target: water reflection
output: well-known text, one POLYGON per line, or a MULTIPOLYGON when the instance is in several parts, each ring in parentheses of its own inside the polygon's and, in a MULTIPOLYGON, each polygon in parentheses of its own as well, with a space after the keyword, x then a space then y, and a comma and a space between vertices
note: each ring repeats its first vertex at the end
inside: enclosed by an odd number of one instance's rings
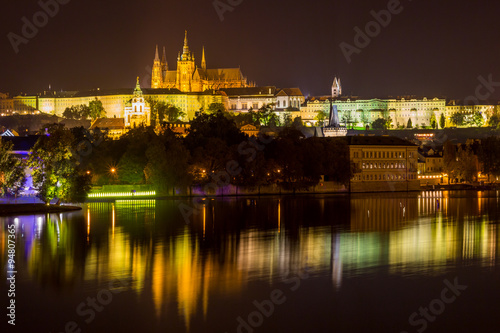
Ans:
POLYGON ((420 195, 362 195, 350 197, 321 197, 205 200, 187 225, 178 210, 179 202, 150 200, 88 203, 80 213, 8 217, 1 219, 0 246, 2 267, 6 267, 7 224, 16 224, 18 270, 26 269, 24 278, 44 286, 49 285, 58 291, 77 289, 88 283, 102 284, 115 278, 132 277, 131 289, 139 299, 152 299, 155 316, 160 319, 175 310, 188 331, 194 316, 206 317, 214 297, 235 297, 255 281, 271 283, 291 274, 298 274, 306 269, 314 277, 328 277, 335 288, 341 289, 344 280, 352 277, 373 274, 381 270, 400 276, 426 276, 440 274, 458 265, 477 263, 485 267, 497 266, 498 242, 497 214, 499 202, 496 194, 463 197, 455 193, 425 192, 420 195))

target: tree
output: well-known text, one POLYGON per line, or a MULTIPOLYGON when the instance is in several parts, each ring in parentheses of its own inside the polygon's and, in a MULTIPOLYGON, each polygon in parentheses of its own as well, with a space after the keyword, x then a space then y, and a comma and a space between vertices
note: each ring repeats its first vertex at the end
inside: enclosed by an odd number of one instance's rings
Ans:
POLYGON ((471 120, 472 125, 476 126, 477 127, 482 127, 484 124, 484 119, 481 112, 478 111, 474 113, 471 120))
POLYGON ((89 102, 89 114, 85 118, 89 117, 94 120, 94 119, 101 118, 106 116, 106 112, 101 101, 97 99, 97 97, 96 96, 95 100, 89 102))
POLYGON ((161 124, 164 120, 169 108, 169 105, 166 103, 162 101, 161 101, 157 103, 155 107, 155 112, 156 118, 159 124, 161 124))
POLYGON ((409 129, 413 128, 412 122, 411 119, 412 118, 408 119, 407 126, 405 127, 409 129))
POLYGON ((151 143, 157 135, 152 127, 141 127, 143 126, 128 131, 122 138, 123 145, 120 149, 122 153, 118 161, 116 174, 117 173, 120 182, 131 184, 139 184, 143 183, 145 178, 144 171, 147 161, 146 152, 151 143))
POLYGON ((370 120, 370 115, 369 111, 366 110, 362 110, 361 116, 360 119, 363 124, 368 124, 370 120))
POLYGON ((159 119, 159 115, 158 108, 160 104, 163 105, 166 109, 166 105, 164 101, 160 102, 156 97, 145 96, 145 101, 149 104, 151 112, 151 118, 150 116, 151 122, 151 126, 155 127, 156 126, 161 122, 159 119))
POLYGON ((346 127, 350 124, 352 124, 354 119, 353 118, 352 111, 344 111, 341 118, 341 122, 343 122, 344 123, 346 127))
POLYGON ((456 147, 450 141, 446 141, 444 144, 444 152, 443 157, 444 169, 445 171, 448 175, 448 183, 450 183, 450 180, 456 178, 457 158, 456 147))
POLYGON ((173 132, 166 132, 161 136, 153 138, 146 152, 147 163, 145 167, 144 172, 146 178, 146 182, 153 185, 159 194, 168 194, 168 190, 177 186, 186 186, 190 183, 191 179, 188 172, 189 168, 188 163, 189 157, 189 153, 182 143, 173 132))
POLYGON ((188 134, 184 141, 188 149, 193 153, 196 148, 205 146, 209 138, 217 138, 225 142, 228 146, 240 144, 247 137, 238 128, 233 120, 228 118, 221 112, 210 114, 197 112, 196 116, 191 122, 191 126, 188 134))
POLYGON ((131 184, 139 184, 143 182, 144 178, 144 170, 146 163, 145 159, 135 154, 128 149, 119 161, 117 169, 118 178, 122 183, 131 184))
POLYGON ((292 126, 293 127, 297 129, 301 128, 302 126, 303 128, 303 123, 301 117, 299 116, 297 117, 295 117, 293 121, 292 126))
POLYGON ((456 167, 456 174, 459 179, 464 180, 468 182, 472 182, 476 176, 478 171, 477 168, 476 158, 473 151, 471 146, 469 145, 464 146, 460 145, 457 152, 456 159, 457 162, 456 167))
POLYGON ((90 187, 90 176, 85 171, 80 168, 77 143, 76 144, 72 133, 62 125, 55 124, 49 126, 47 132, 49 134, 40 136, 32 149, 28 161, 28 165, 32 170, 32 176, 34 188, 39 191, 37 195, 42 201, 47 203, 55 198, 59 198, 65 201, 75 201, 85 197, 90 187))
MULTIPOLYGON (((324 123, 327 118, 327 114, 322 110, 318 110, 315 119, 317 121, 316 125, 320 127, 325 125, 324 124, 324 123)), ((332 125, 331 123, 330 125, 332 125)))
POLYGON ((283 112, 282 117, 281 123, 283 127, 288 127, 292 125, 292 116, 290 112, 286 111, 287 112, 283 112))
POLYGON ((393 126, 393 121, 391 117, 390 116, 387 118, 386 119, 385 129, 391 129, 393 126))
MULTIPOLYGON (((180 109, 174 106, 171 106, 166 109, 165 114, 166 117, 168 122, 174 122, 185 117, 186 117, 186 113, 185 113, 180 109)), ((160 121, 162 120, 161 118, 160 121)))
POLYGON ((274 126, 276 126, 276 115, 273 110, 273 106, 272 104, 268 104, 261 107, 258 111, 254 113, 254 119, 258 124, 266 126, 269 126, 272 119, 274 122, 274 126))
POLYGON ((375 130, 382 130, 386 128, 386 120, 382 118, 379 118, 373 122, 371 127, 375 130))
POLYGON ((91 112, 91 110, 89 106, 85 105, 77 105, 75 106, 67 107, 63 113, 63 117, 69 119, 75 119, 79 120, 82 119, 86 119, 90 116, 91 112))
POLYGON ((12 153, 13 143, 5 141, 0 139, 0 194, 3 196, 8 194, 17 196, 21 191, 26 179, 24 171, 24 164, 22 160, 15 157, 12 153))
POLYGON ((461 126, 464 124, 465 120, 465 116, 464 114, 459 112, 454 112, 450 118, 450 121, 457 126, 461 126))
POLYGON ((479 160, 483 166, 484 172, 490 176, 500 176, 500 138, 496 137, 488 137, 481 141, 481 146, 478 155, 479 160))
POLYGON ((240 128, 245 125, 248 124, 256 125, 257 126, 261 124, 256 121, 257 117, 255 115, 256 112, 252 111, 250 111, 246 113, 239 113, 231 114, 231 116, 238 128, 240 128))
POLYGON ((441 113, 440 119, 439 121, 439 125, 441 129, 444 129, 446 125, 446 120, 444 114, 445 113, 441 113))
POLYGON ((210 113, 217 113, 218 111, 225 112, 227 111, 225 105, 222 103, 211 103, 208 108, 207 112, 210 113))
POLYGON ((435 113, 433 112, 430 118, 430 125, 432 129, 436 129, 437 125, 437 122, 435 113))
POLYGON ((488 121, 488 124, 489 126, 497 128, 499 126, 500 122, 500 115, 498 113, 494 113, 490 118, 488 121))
POLYGON ((77 116, 79 118, 78 112, 75 106, 71 106, 73 107, 67 107, 63 113, 62 116, 67 119, 76 119, 77 116))

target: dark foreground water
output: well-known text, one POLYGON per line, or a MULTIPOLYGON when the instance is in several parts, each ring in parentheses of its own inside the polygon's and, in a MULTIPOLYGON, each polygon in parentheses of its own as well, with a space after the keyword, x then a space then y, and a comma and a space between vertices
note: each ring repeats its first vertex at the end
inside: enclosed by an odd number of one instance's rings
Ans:
POLYGON ((2 327, 14 332, 274 332, 498 332, 500 328, 500 233, 499 228, 500 206, 498 192, 425 192, 421 194, 376 194, 352 196, 282 197, 204 200, 191 212, 192 202, 153 200, 85 204, 83 211, 75 213, 0 218, 0 248, 3 284, 0 291, 2 327), (9 235, 15 235, 15 297, 9 290, 9 235), (8 304, 15 299, 15 326, 7 325, 8 304))

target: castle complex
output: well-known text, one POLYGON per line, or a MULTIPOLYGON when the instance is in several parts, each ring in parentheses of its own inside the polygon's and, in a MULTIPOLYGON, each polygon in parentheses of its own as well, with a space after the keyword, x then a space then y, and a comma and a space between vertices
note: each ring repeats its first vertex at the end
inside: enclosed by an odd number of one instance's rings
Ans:
POLYGON ((184 92, 203 92, 207 90, 217 90, 223 88, 244 88, 254 86, 249 84, 239 68, 208 69, 207 66, 204 47, 202 54, 201 67, 196 66, 194 54, 189 50, 187 32, 186 30, 185 35, 183 51, 177 57, 177 70, 170 70, 166 58, 165 48, 163 48, 163 55, 160 61, 157 45, 152 71, 151 88, 155 89, 162 88, 174 88, 184 92))
POLYGON ((83 104, 87 105, 96 98, 102 102, 107 118, 121 118, 126 126, 131 127, 149 123, 151 118, 151 111, 147 101, 151 99, 179 108, 186 116, 181 121, 188 121, 194 118, 197 111, 206 110, 213 104, 223 104, 226 110, 233 113, 243 113, 260 109, 264 107, 272 109, 281 119, 300 117, 305 126, 328 126, 334 133, 347 126, 361 127, 372 123, 379 118, 391 119, 390 128, 403 128, 411 121, 413 127, 431 127, 431 119, 439 120, 444 115, 447 127, 455 125, 450 121, 453 114, 460 113, 467 117, 471 117, 480 113, 486 123, 492 115, 500 110, 499 105, 488 103, 481 105, 465 105, 457 101, 434 98, 401 97, 382 99, 362 99, 356 96, 346 96, 342 94, 341 79, 335 76, 329 96, 305 97, 299 88, 280 88, 273 86, 256 86, 248 81, 239 68, 208 69, 204 49, 199 67, 196 63, 195 58, 189 47, 186 31, 182 52, 178 53, 176 69, 169 70, 165 49, 160 60, 157 45, 151 76, 151 88, 141 88, 138 80, 135 89, 118 89, 83 91, 50 91, 39 94, 10 96, 0 93, 0 112, 1 116, 13 114, 29 114, 39 112, 61 116, 66 108, 83 104), (323 114, 323 120, 317 116, 323 114))

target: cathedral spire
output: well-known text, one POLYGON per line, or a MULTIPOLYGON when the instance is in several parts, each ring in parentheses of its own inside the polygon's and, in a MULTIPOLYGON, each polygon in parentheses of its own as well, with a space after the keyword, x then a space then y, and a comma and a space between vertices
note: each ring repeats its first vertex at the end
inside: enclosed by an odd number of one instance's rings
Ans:
POLYGON ((163 48, 163 52, 161 64, 162 66, 162 70, 164 70, 164 71, 168 70, 168 64, 166 58, 166 51, 164 46, 163 48))
POLYGON ((183 51, 183 55, 187 55, 189 54, 189 50, 187 34, 187 29, 185 32, 184 46, 183 51))
POLYGON ((159 58, 158 49, 158 45, 156 45, 155 58, 154 60, 157 61, 161 60, 159 58))
POLYGON ((205 55, 205 50, 203 46, 202 57, 201 66, 203 70, 206 70, 207 69, 205 55))

